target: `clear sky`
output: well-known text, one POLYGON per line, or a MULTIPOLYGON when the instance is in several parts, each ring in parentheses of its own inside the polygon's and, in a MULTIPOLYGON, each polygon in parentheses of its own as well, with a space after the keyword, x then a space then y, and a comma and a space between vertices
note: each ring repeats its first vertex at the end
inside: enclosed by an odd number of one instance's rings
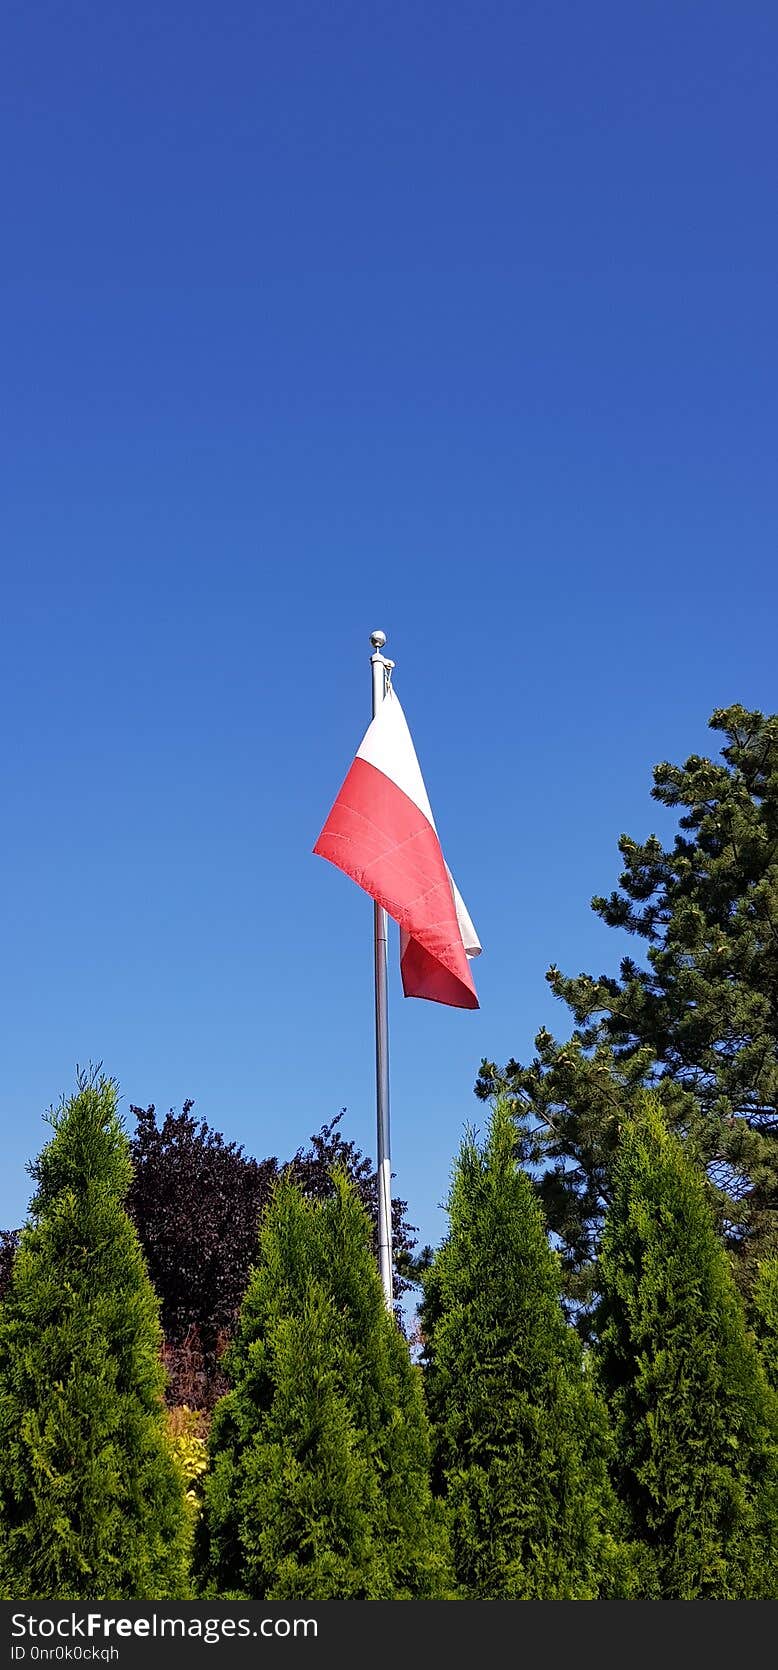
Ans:
POLYGON ((6 1, 0 44, 2 326, 0 695, 3 737, 0 1226, 22 1220, 30 1186, 23 1166, 47 1135, 40 1114, 74 1084, 75 1063, 101 1059, 129 1103, 194 1104, 198 1113, 257 1155, 287 1155, 344 1105, 347 1134, 374 1150, 371 903, 310 850, 370 716, 369 631, 383 627, 446 853, 482 938, 477 1015, 402 999, 393 949, 390 1028, 395 1172, 423 1239, 439 1239, 449 1167, 465 1121, 484 1117, 471 1092, 481 1057, 527 1056, 539 1025, 568 1026, 544 983, 545 968, 615 970, 621 944, 588 910, 591 895, 616 885, 618 835, 673 827, 649 799, 652 764, 719 747, 706 725, 712 708, 734 701, 775 712, 778 342, 776 337, 778 12, 773 0, 467 0, 251 1, 6 1))

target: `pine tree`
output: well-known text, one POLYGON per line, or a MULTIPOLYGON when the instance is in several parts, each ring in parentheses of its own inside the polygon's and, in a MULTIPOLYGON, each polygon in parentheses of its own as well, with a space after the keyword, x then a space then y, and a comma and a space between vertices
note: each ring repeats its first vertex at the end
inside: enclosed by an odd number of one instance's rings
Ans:
POLYGON ((613 1200, 606 1221, 600 1270, 602 1293, 597 1315, 601 1382, 609 1401, 615 1437, 614 1479, 633 1533, 650 1551, 655 1569, 654 1590, 645 1599, 778 1599, 778 1401, 769 1389, 698 1170, 682 1143, 668 1131, 658 1099, 646 1095, 639 1113, 625 1128, 615 1169, 613 1200))
POLYGON ((8 1599, 155 1599, 185 1595, 188 1528, 183 1482, 165 1433, 158 1305, 149 1281, 137 1235, 123 1207, 131 1176, 128 1146, 116 1109, 116 1085, 98 1072, 79 1075, 77 1093, 49 1116, 54 1135, 31 1170, 37 1184, 29 1226, 23 1231, 0 1315, 0 1592, 8 1599))
POLYGON ((371 1245, 370 1221, 345 1173, 335 1174, 332 1197, 320 1202, 305 1197, 289 1175, 279 1183, 262 1221, 258 1259, 243 1303, 237 1333, 224 1362, 233 1389, 216 1406, 209 1442, 211 1465, 205 1483, 203 1512, 198 1531, 197 1562, 202 1593, 269 1599, 420 1599, 439 1593, 446 1577, 445 1549, 429 1483, 429 1433, 420 1374, 385 1304, 371 1245))
POLYGON ((536 1036, 536 1058, 528 1066, 512 1059, 503 1070, 484 1061, 476 1092, 486 1099, 500 1089, 512 1094, 526 1162, 539 1167, 538 1187, 551 1228, 561 1237, 569 1294, 584 1301, 591 1293, 604 1206, 610 1198, 610 1172, 623 1118, 647 1087, 660 1094, 672 1129, 693 1139, 693 1149, 706 1173, 718 1222, 732 1254, 740 1290, 749 1294, 758 1260, 778 1252, 778 727, 778 715, 766 716, 734 706, 714 712, 709 725, 724 737, 720 761, 693 755, 681 766, 665 762, 655 767, 652 798, 679 813, 680 831, 668 847, 654 834, 639 842, 623 834, 618 842, 623 865, 618 890, 591 902, 603 922, 645 943, 645 966, 624 956, 618 976, 565 975, 553 964, 545 977, 574 1017, 573 1036, 562 1044, 544 1027, 536 1036))
POLYGON ((464 1597, 486 1599, 588 1599, 629 1594, 619 1583, 616 1511, 607 1482, 608 1431, 606 1413, 585 1372, 580 1341, 561 1313, 559 1260, 549 1246, 542 1214, 530 1182, 516 1160, 515 1127, 506 1103, 496 1102, 483 1147, 469 1133, 460 1149, 448 1205, 450 1229, 426 1276, 422 1317, 430 1405, 436 1448, 436 1485, 448 1505, 455 1569, 464 1597))

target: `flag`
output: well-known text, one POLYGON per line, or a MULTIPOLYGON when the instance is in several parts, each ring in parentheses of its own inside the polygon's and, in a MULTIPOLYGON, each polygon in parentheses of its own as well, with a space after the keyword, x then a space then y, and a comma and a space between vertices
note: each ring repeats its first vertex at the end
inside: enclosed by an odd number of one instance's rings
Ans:
POLYGON ((345 872, 398 922, 401 932, 401 971, 404 994, 475 1010, 478 1002, 468 961, 482 951, 473 924, 444 859, 431 808, 408 727, 399 700, 390 686, 368 729, 313 850, 345 872))

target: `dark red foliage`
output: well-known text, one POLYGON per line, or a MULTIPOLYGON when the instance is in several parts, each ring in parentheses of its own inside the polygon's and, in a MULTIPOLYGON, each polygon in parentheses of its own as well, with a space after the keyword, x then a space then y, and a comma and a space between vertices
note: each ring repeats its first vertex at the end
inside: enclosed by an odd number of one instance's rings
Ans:
POLYGON ((154 1106, 130 1108, 138 1123, 131 1145, 134 1174, 128 1205, 141 1237, 153 1285, 161 1301, 163 1330, 169 1344, 180 1345, 194 1326, 207 1356, 214 1351, 219 1333, 230 1329, 241 1301, 256 1248, 259 1216, 279 1170, 274 1157, 257 1163, 237 1145, 192 1116, 193 1101, 186 1101, 180 1114, 170 1110, 158 1126, 154 1106))
POLYGON ((193 1410, 210 1411, 218 1400, 230 1387, 220 1368, 220 1358, 231 1337, 227 1332, 218 1336, 213 1350, 207 1354, 203 1349, 198 1329, 193 1325, 177 1344, 164 1339, 162 1357, 168 1377, 166 1399, 171 1407, 186 1405, 193 1410))

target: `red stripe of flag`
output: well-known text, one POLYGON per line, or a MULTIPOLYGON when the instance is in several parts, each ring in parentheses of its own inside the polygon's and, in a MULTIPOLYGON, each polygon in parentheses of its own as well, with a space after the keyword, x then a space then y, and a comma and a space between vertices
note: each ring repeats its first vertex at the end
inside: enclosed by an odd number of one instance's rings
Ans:
POLYGON ((459 926, 451 883, 436 831, 419 807, 395 782, 367 760, 355 758, 313 851, 339 867, 382 906, 408 936, 401 960, 404 995, 428 998, 451 1006, 478 1009, 478 1002, 459 926))

